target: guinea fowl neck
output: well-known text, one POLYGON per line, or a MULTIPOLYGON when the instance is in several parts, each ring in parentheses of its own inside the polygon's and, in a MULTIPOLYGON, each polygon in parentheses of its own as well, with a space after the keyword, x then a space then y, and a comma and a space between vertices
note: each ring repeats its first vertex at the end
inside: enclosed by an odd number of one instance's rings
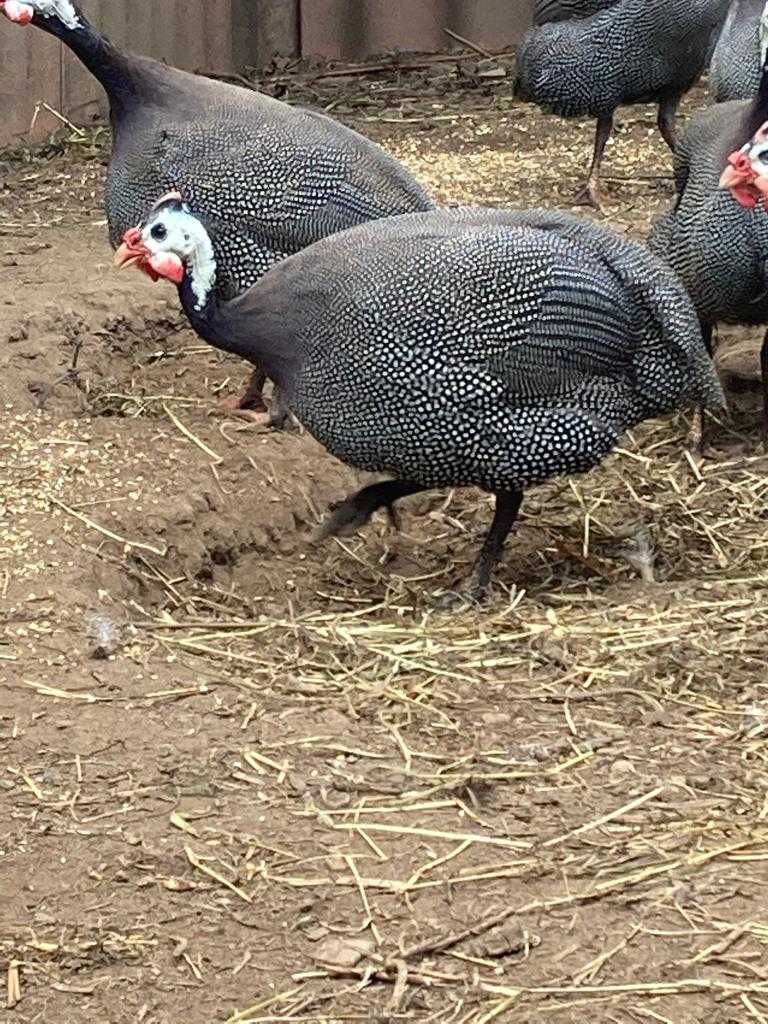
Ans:
POLYGON ((34 22, 42 29, 57 38, 72 51, 101 84, 108 95, 113 121, 116 116, 139 100, 139 93, 130 57, 122 53, 100 34, 77 7, 73 5, 74 15, 71 25, 59 17, 46 17, 34 22))
POLYGON ((295 354, 285 343, 281 324, 255 301, 249 301, 254 291, 230 301, 222 299, 215 286, 215 273, 211 277, 211 266, 215 267, 211 253, 197 251, 187 262, 185 276, 178 289, 182 306, 193 328, 199 336, 215 347, 236 355, 260 367, 280 388, 285 388, 292 380, 295 354))

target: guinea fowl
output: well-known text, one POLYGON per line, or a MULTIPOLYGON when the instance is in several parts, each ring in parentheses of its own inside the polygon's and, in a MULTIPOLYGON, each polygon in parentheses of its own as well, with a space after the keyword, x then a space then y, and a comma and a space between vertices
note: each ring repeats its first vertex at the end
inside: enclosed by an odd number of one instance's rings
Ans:
POLYGON ((619 0, 536 0, 534 7, 533 24, 537 25, 587 17, 602 10, 614 5, 619 0))
MULTIPOLYGON (((768 191, 768 59, 764 66, 758 92, 751 101, 736 101, 712 106, 691 119, 681 139, 675 170, 677 196, 674 208, 656 222, 649 238, 649 247, 673 268, 689 292, 700 319, 706 343, 711 352, 713 328, 720 322, 749 325, 768 324, 768 214, 764 201, 768 191)), ((763 437, 768 440, 768 332, 760 354, 763 382, 763 437)), ((698 445, 704 445, 699 434, 698 445)))
MULTIPOLYGON (((101 83, 108 97, 114 140, 106 187, 106 209, 111 243, 116 247, 126 230, 143 220, 160 194, 181 188, 192 209, 220 228, 215 234, 217 288, 222 298, 231 298, 251 287, 273 263, 332 233, 370 219, 434 208, 427 194, 406 169, 377 145, 327 116, 291 106, 254 91, 186 73, 153 60, 120 52, 99 34, 72 0, 0 0, 0 11, 14 23, 36 25, 65 43, 101 83)), ((261 394, 265 376, 257 368, 241 406, 264 410, 261 394)))
MULTIPOLYGON (((589 178, 576 199, 600 207, 600 169, 605 148, 613 130, 615 112, 620 105, 647 102, 658 103, 658 127, 666 143, 675 150, 674 118, 681 99, 699 77, 707 62, 712 34, 724 20, 730 0, 616 0, 610 6, 586 17, 575 17, 536 26, 526 34, 518 51, 517 95, 563 117, 592 116, 598 120, 589 178)), ((574 0, 562 8, 577 6, 574 0)))
POLYGON ((753 97, 759 86, 762 66, 768 46, 768 40, 763 38, 768 22, 768 4, 763 0, 734 0, 722 29, 712 59, 709 78, 710 91, 716 103, 753 97))
POLYGON ((210 286, 215 274, 215 245, 206 226, 179 200, 162 200, 143 226, 130 232, 115 258, 118 265, 144 265, 179 285, 181 302, 195 330, 211 344, 232 346, 242 357, 260 363, 279 387, 291 411, 334 456, 359 469, 391 475, 394 479, 363 488, 336 508, 324 530, 332 534, 364 524, 378 507, 391 510, 397 499, 431 488, 475 486, 496 495, 496 515, 470 579, 470 596, 482 597, 520 507, 524 488, 560 474, 585 472, 600 462, 628 427, 692 401, 721 406, 722 394, 691 306, 675 276, 644 249, 603 228, 560 213, 461 209, 406 215, 363 225, 319 242, 273 267, 253 288, 233 301, 223 303, 210 286))

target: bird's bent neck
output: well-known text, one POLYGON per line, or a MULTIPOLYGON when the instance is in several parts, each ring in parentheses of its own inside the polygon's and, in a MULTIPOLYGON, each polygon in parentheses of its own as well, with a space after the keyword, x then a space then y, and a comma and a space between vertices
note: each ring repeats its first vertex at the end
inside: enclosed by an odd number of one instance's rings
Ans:
POLYGON ((37 26, 57 38, 69 48, 102 85, 108 96, 113 115, 130 106, 137 100, 138 96, 131 59, 123 54, 104 38, 85 17, 79 7, 73 5, 75 17, 72 24, 65 23, 60 17, 39 17, 34 21, 37 26))
MULTIPOLYGON (((268 300, 263 304, 252 300, 253 290, 230 301, 222 299, 210 274, 211 265, 216 271, 212 244, 208 238, 208 248, 200 248, 187 260, 185 277, 179 287, 180 300, 192 327, 202 338, 214 346, 238 356, 260 367, 281 389, 290 387, 301 359, 283 317, 278 317, 270 310, 268 300)), ((252 287, 256 289, 264 288, 261 282, 252 287)))

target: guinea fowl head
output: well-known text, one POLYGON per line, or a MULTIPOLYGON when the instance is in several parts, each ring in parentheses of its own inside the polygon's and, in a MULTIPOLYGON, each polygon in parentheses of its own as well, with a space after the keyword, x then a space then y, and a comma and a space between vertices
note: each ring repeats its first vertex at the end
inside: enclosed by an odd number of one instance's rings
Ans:
POLYGON ((211 240, 203 224, 191 211, 178 192, 170 192, 158 201, 143 224, 125 231, 122 242, 115 254, 115 264, 120 268, 134 267, 144 272, 153 280, 166 279, 180 286, 188 276, 199 310, 205 304, 215 283, 216 267, 211 240))
POLYGON ((24 26, 32 23, 53 33, 76 29, 83 25, 82 14, 71 0, 0 0, 0 12, 13 23, 24 26))
POLYGON ((739 204, 748 209, 754 208, 762 201, 764 205, 768 194, 768 122, 765 122, 743 147, 729 156, 727 166, 720 178, 720 188, 729 190, 739 204))

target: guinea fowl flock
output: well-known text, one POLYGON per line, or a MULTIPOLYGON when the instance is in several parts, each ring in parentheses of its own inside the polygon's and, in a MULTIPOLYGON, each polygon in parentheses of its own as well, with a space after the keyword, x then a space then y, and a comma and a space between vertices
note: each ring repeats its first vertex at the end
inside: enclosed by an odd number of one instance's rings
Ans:
MULTIPOLYGON (((768 4, 751 0, 536 0, 534 25, 519 47, 517 94, 563 116, 590 116, 598 120, 594 156, 584 196, 598 206, 600 165, 620 104, 655 102, 662 136, 675 152, 676 201, 644 247, 589 219, 553 212, 438 208, 410 173, 379 147, 326 116, 286 105, 250 90, 211 81, 118 51, 99 34, 72 0, 0 0, 0 12, 17 25, 33 24, 63 40, 101 82, 109 98, 114 143, 106 190, 107 219, 116 262, 177 284, 183 310, 200 338, 253 364, 251 383, 240 403, 261 417, 263 381, 273 380, 280 402, 328 451, 351 466, 388 477, 353 494, 325 519, 326 535, 360 527, 380 508, 393 515, 396 501, 432 487, 477 487, 496 496, 495 516, 465 591, 471 599, 483 598, 527 488, 555 476, 591 470, 610 452, 627 428, 686 406, 719 410, 725 402, 711 358, 711 332, 718 322, 768 324, 768 64, 763 72, 768 4), (731 97, 692 119, 678 143, 673 126, 678 104, 712 56, 715 98, 731 97)), ((761 354, 768 382, 768 334, 761 354)))

